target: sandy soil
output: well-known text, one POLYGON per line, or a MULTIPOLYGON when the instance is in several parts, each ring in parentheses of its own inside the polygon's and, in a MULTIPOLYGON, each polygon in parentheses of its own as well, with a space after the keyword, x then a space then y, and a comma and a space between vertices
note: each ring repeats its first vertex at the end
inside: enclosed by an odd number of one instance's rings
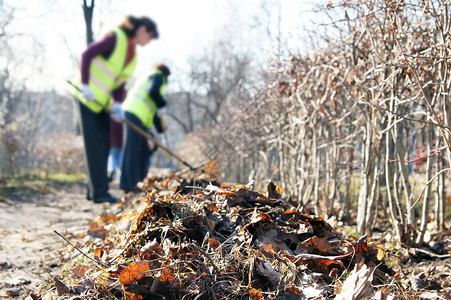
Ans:
MULTIPOLYGON (((41 193, 34 191, 27 193, 20 189, 12 193, 2 193, 7 195, 0 202, 0 300, 12 295, 22 299, 32 299, 26 296, 32 291, 38 291, 40 285, 46 284, 47 280, 60 273, 65 259, 69 259, 66 249, 68 244, 53 231, 55 230, 62 234, 69 233, 76 234, 81 232, 85 233, 91 220, 103 213, 114 213, 118 209, 116 204, 96 204, 85 199, 85 188, 81 183, 70 186, 59 186, 53 187, 41 193)), ((110 192, 116 196, 121 196, 121 191, 117 189, 117 184, 113 183, 110 192)))

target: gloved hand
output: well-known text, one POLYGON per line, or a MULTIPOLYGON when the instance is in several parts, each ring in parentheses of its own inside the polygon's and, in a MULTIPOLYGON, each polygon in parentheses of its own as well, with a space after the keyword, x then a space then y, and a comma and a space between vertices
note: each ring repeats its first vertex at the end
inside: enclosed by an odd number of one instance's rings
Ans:
POLYGON ((121 104, 117 102, 116 102, 112 105, 112 109, 111 118, 115 121, 121 123, 124 118, 124 113, 121 107, 121 104))
POLYGON ((82 94, 89 103, 95 99, 95 95, 93 90, 92 90, 88 84, 82 84, 81 91, 82 94))
POLYGON ((147 141, 149 149, 150 150, 153 152, 155 149, 156 151, 156 146, 154 142, 150 140, 147 141))

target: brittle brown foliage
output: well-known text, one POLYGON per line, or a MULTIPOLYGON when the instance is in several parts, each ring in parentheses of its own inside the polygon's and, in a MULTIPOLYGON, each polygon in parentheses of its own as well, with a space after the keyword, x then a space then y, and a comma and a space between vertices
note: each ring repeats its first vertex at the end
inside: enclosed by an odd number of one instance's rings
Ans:
POLYGON ((189 174, 147 178, 141 187, 146 191, 122 203, 123 212, 116 216, 100 216, 95 227, 105 226, 107 232, 92 250, 95 255, 111 268, 98 270, 98 265, 78 273, 78 281, 69 285, 71 293, 80 297, 90 295, 95 298, 117 297, 123 299, 147 299, 164 296, 168 299, 196 298, 203 299, 240 299, 245 295, 252 299, 274 299, 281 296, 295 297, 302 295, 309 298, 311 292, 325 299, 335 294, 342 275, 353 269, 357 263, 366 264, 376 270, 374 282, 393 280, 394 272, 386 265, 377 245, 366 240, 346 240, 335 228, 320 217, 316 217, 295 206, 280 194, 281 188, 269 183, 266 193, 254 191, 252 185, 209 185, 210 179, 204 174, 189 174), (181 189, 187 180, 195 183, 198 188, 181 189), (312 289, 308 292, 303 290, 304 285, 310 285, 312 289))
POLYGON ((344 221, 356 222, 359 235, 391 223, 398 240, 408 245, 419 245, 423 243, 427 224, 432 218, 437 229, 445 229, 450 217, 446 215, 446 204, 450 151, 450 126, 449 85, 451 73, 447 62, 450 56, 449 3, 441 0, 427 1, 394 1, 332 1, 318 8, 317 14, 326 16, 311 33, 314 46, 303 54, 288 48, 276 58, 269 60, 262 73, 263 83, 242 90, 241 99, 227 109, 217 125, 195 134, 204 138, 203 153, 210 159, 219 160, 223 171, 223 178, 235 182, 246 182, 253 178, 259 185, 269 178, 280 185, 301 204, 313 206, 317 215, 335 216, 344 221), (421 223, 414 214, 422 209, 421 223))

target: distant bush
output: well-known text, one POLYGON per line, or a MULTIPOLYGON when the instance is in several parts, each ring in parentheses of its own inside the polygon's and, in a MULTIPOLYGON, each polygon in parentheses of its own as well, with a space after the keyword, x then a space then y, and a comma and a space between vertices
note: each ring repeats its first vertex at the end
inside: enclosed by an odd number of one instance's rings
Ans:
POLYGON ((73 133, 53 133, 48 138, 39 141, 35 157, 38 161, 41 169, 46 171, 48 173, 67 173, 67 174, 83 172, 85 167, 84 153, 82 136, 78 136, 73 133))

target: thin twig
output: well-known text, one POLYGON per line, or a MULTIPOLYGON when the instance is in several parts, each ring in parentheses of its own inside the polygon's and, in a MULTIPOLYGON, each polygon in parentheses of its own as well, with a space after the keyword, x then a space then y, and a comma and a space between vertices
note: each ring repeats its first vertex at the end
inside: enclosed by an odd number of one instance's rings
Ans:
POLYGON ((425 184, 425 186, 415 202, 410 208, 408 212, 409 213, 411 212, 413 208, 414 208, 421 198, 426 188, 431 182, 435 180, 435 178, 439 176, 442 173, 446 171, 451 171, 451 168, 448 168, 444 169, 439 172, 425 184))
MULTIPOLYGON (((394 37, 394 39, 400 50, 404 59, 403 60, 407 63, 415 78, 418 84, 418 86, 429 109, 429 111, 434 117, 437 123, 431 123, 439 127, 443 130, 444 129, 451 129, 447 126, 443 126, 439 124, 440 120, 432 106, 421 83, 420 79, 416 70, 411 63, 407 58, 407 56, 402 46, 397 37, 396 30, 395 25, 394 27, 395 22, 390 14, 388 14, 391 20, 392 24, 392 29, 394 37)), ((444 131, 442 131, 444 142, 449 146, 451 146, 451 144, 446 135, 444 131)), ((398 22, 399 24, 399 19, 398 22)))
POLYGON ((401 115, 388 109, 374 104, 369 102, 364 102, 364 103, 372 106, 381 110, 387 111, 388 112, 402 119, 410 121, 417 122, 430 125, 434 125, 440 127, 444 129, 451 130, 451 127, 441 124, 435 122, 422 120, 420 119, 416 119, 404 116, 401 115))
POLYGON ((405 164, 406 165, 419 161, 423 159, 428 159, 426 158, 432 157, 439 153, 448 148, 447 146, 444 146, 437 149, 437 150, 433 152, 429 155, 424 156, 420 156, 417 158, 413 160, 406 161, 402 161, 398 159, 390 159, 387 161, 391 163, 394 162, 401 162, 405 164))
POLYGON ((110 268, 102 262, 92 258, 86 254, 77 247, 74 245, 62 235, 58 232, 55 229, 54 232, 55 233, 61 237, 63 239, 69 244, 77 250, 83 255, 89 259, 97 263, 106 268, 110 268))
POLYGON ((437 254, 430 250, 427 250, 419 248, 413 248, 413 252, 414 251, 427 255, 429 255, 431 257, 438 259, 447 259, 451 257, 451 255, 449 254, 441 255, 437 254))

